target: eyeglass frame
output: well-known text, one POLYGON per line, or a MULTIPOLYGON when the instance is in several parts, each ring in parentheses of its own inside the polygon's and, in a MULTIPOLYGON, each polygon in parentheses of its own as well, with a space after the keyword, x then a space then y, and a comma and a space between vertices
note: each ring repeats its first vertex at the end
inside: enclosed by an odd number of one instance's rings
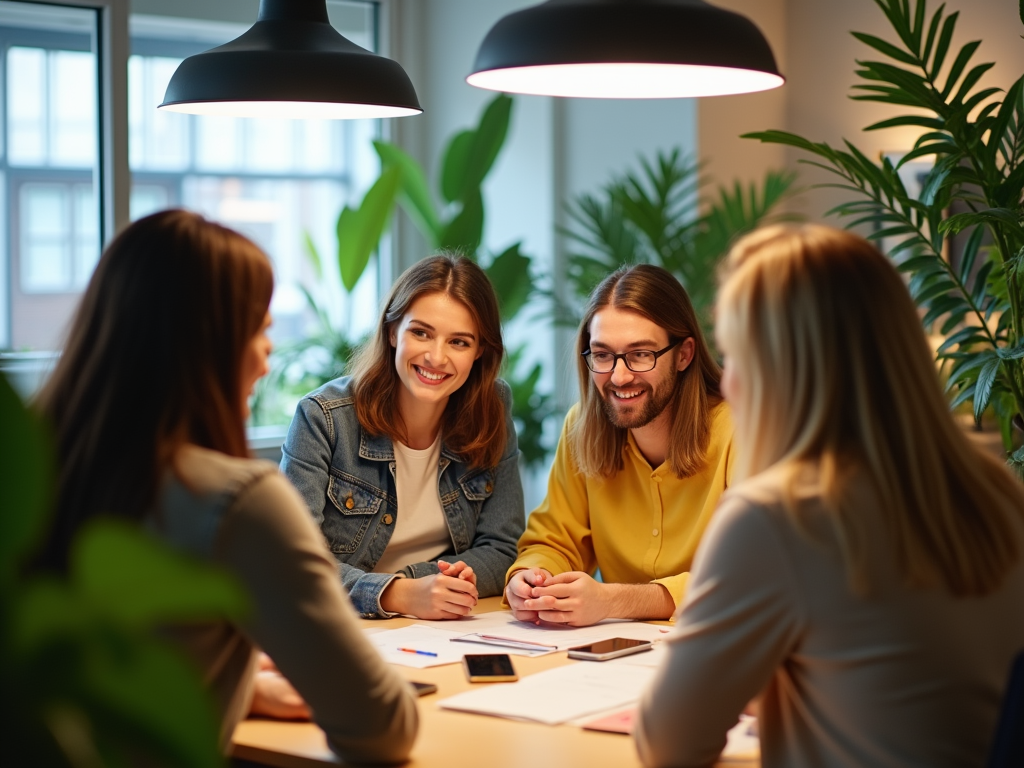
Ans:
POLYGON ((589 349, 581 353, 588 368, 593 373, 602 374, 608 374, 614 372, 620 359, 622 360, 628 370, 634 373, 646 373, 655 369, 659 358, 672 349, 680 344, 686 338, 680 338, 658 351, 643 349, 630 350, 624 353, 607 352, 613 356, 613 361, 611 367, 605 371, 596 371, 592 366, 590 357, 593 351, 589 349), (654 356, 654 362, 650 368, 643 370, 635 370, 630 364, 626 356, 638 352, 651 352, 654 356))

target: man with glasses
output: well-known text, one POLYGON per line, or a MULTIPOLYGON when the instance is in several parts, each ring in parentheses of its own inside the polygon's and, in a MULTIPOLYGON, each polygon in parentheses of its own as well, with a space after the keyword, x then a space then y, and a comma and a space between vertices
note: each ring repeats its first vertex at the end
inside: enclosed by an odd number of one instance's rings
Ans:
POLYGON ((635 265, 618 270, 596 287, 585 310, 577 341, 580 402, 568 411, 550 474, 547 497, 528 519, 526 530, 519 543, 519 557, 508 572, 505 597, 517 619, 587 626, 607 618, 662 619, 671 617, 683 596, 695 549, 729 478, 732 420, 718 388, 722 371, 709 350, 687 292, 667 270, 651 265, 635 265))

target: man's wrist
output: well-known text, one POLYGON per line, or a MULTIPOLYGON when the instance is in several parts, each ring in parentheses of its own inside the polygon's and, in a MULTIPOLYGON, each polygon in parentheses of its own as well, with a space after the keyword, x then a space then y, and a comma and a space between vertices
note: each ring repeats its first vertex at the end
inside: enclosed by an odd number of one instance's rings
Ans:
POLYGON ((638 584, 597 583, 608 609, 608 618, 662 620, 671 618, 675 610, 675 604, 668 589, 660 583, 638 584))

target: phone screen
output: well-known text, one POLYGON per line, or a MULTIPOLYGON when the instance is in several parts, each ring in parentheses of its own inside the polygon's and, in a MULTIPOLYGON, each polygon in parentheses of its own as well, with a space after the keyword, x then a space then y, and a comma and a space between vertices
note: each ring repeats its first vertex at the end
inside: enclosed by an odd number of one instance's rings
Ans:
POLYGON ((480 655, 468 654, 464 657, 467 670, 472 677, 506 677, 516 675, 510 657, 506 654, 490 654, 480 655))
POLYGON ((580 652, 598 654, 604 654, 645 645, 650 645, 649 641, 623 638, 613 638, 588 645, 571 648, 570 650, 580 652))

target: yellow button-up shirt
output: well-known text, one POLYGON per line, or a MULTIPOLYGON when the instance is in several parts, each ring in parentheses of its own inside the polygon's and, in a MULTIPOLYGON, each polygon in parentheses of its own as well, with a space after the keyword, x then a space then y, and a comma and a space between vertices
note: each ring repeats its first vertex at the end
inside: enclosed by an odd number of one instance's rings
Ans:
POLYGON ((599 567, 603 581, 618 583, 663 583, 678 606, 682 599, 696 549, 721 495, 729 483, 733 427, 729 407, 723 403, 712 412, 712 427, 705 468, 700 473, 686 478, 678 478, 666 463, 652 470, 630 433, 624 452, 624 469, 609 478, 583 476, 572 457, 568 444, 567 429, 578 416, 578 405, 570 409, 563 426, 550 475, 547 497, 529 517, 526 529, 519 543, 519 556, 507 573, 506 580, 517 570, 539 566, 553 574, 579 570, 593 575, 599 567))

